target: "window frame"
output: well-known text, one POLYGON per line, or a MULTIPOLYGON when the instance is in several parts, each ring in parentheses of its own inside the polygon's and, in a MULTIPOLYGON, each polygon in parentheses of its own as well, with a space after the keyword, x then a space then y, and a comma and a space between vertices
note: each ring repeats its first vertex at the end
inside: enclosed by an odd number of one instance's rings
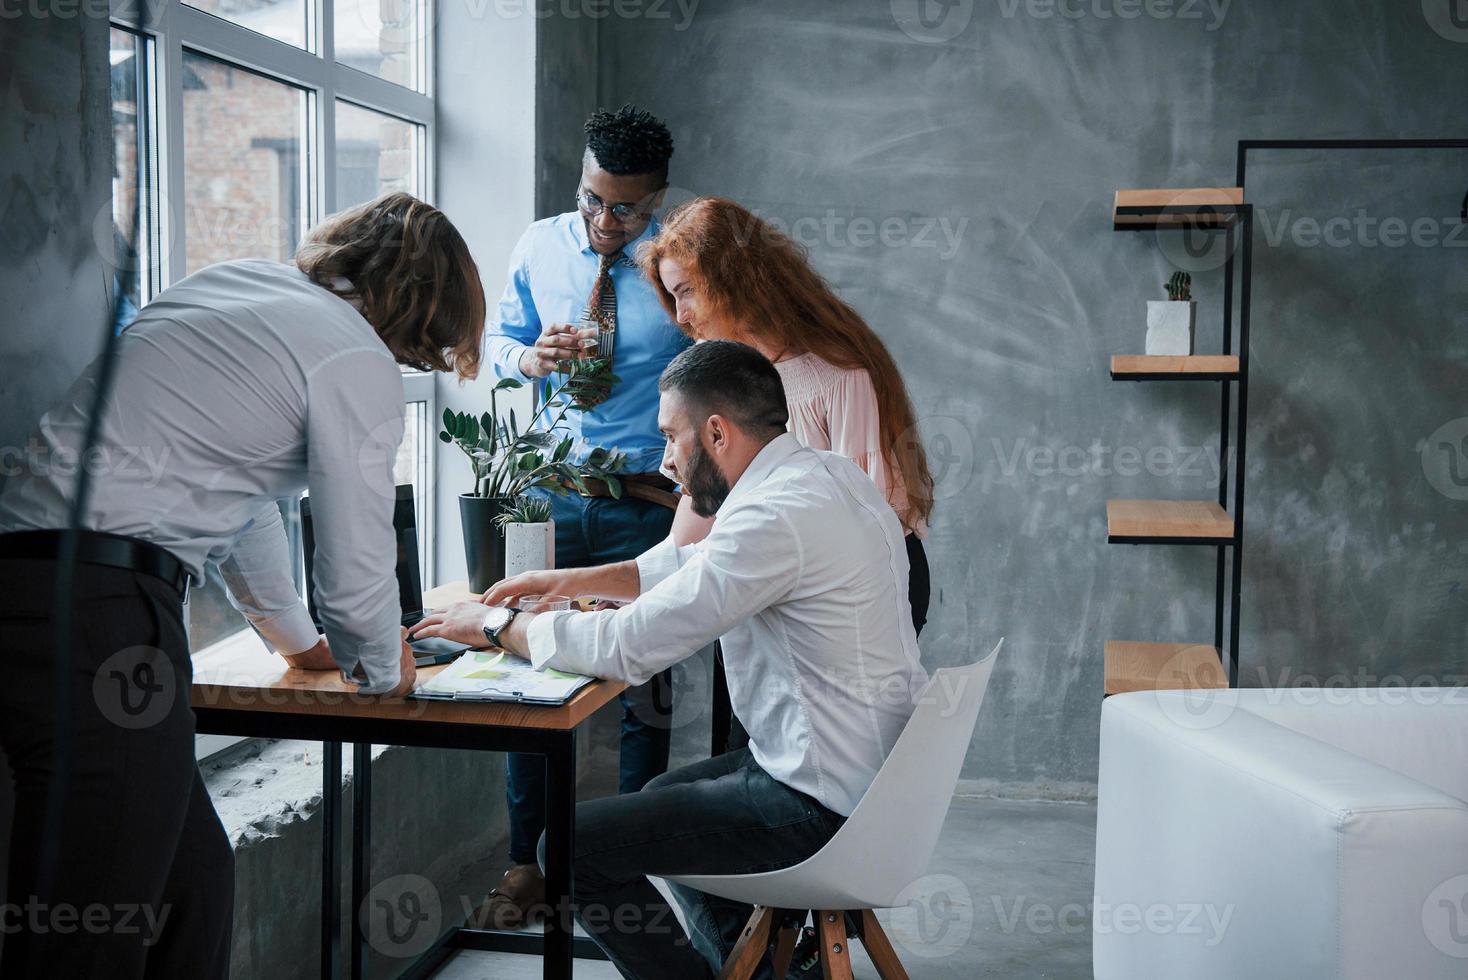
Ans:
MULTIPOLYGON (((140 307, 186 273, 186 223, 184 187, 183 62, 185 51, 203 55, 305 91, 306 101, 305 137, 310 161, 301 173, 302 232, 338 209, 335 117, 338 100, 387 115, 421 127, 416 149, 421 198, 431 203, 436 199, 434 67, 433 0, 417 3, 418 34, 416 75, 422 92, 336 62, 333 0, 306 0, 307 46, 301 49, 175 0, 110 0, 110 25, 140 37, 138 124, 139 156, 138 200, 141 211, 139 254, 148 256, 139 284, 140 307)), ((404 372, 405 404, 427 402, 428 435, 422 448, 428 459, 418 475, 423 481, 424 512, 418 516, 426 588, 435 574, 436 498, 434 451, 436 398, 432 373, 404 372)), ((201 760, 245 740, 238 737, 197 735, 196 756, 201 760)), ((242 621, 241 630, 194 655, 240 640, 240 633, 249 629, 242 621)))
MULTIPOLYGON (((182 277, 185 267, 183 96, 183 53, 187 49, 304 90, 307 98, 307 136, 313 159, 302 196, 302 218, 308 228, 337 210, 335 106, 338 99, 423 127, 417 161, 422 178, 421 197, 432 204, 436 196, 433 34, 425 31, 419 45, 420 71, 425 91, 419 92, 335 62, 333 37, 334 5, 330 0, 308 0, 308 15, 315 22, 307 37, 316 50, 305 50, 260 34, 176 0, 111 0, 112 25, 151 38, 158 98, 153 108, 160 110, 150 121, 157 138, 156 195, 159 270, 153 288, 160 288, 182 277)), ((418 4, 419 20, 431 24, 430 0, 418 4)))

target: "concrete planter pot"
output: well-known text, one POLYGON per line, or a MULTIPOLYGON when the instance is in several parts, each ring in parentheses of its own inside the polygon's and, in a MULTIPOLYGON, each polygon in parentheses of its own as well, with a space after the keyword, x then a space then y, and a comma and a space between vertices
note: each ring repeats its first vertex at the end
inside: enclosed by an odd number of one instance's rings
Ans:
POLYGON ((555 521, 537 523, 523 523, 507 522, 504 526, 505 548, 505 576, 509 577, 526 572, 548 570, 555 568, 555 521))
POLYGON ((1196 319, 1196 301, 1148 301, 1147 306, 1147 330, 1145 344, 1145 354, 1152 355, 1189 356, 1193 354, 1196 319))

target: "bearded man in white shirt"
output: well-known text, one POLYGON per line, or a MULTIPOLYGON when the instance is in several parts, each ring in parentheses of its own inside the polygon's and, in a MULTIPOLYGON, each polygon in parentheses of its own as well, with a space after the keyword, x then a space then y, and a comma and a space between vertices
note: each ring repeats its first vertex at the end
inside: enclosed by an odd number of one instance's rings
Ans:
POLYGON ((0 931, 6 932, 0 977, 228 977, 233 890, 232 850, 194 761, 190 649, 183 608, 187 588, 216 564, 236 608, 293 668, 338 669, 367 694, 404 694, 414 686, 414 657, 403 636, 395 570, 393 464, 405 424, 400 364, 475 376, 486 306, 475 263, 458 231, 439 210, 400 192, 336 215, 313 231, 290 265, 260 260, 225 261, 189 275, 150 301, 117 339, 114 380, 88 460, 157 459, 156 471, 125 463, 99 471, 77 534, 73 585, 64 596, 77 632, 68 671, 52 666, 56 569, 103 359, 97 358, 38 424, 32 464, 8 479, 0 501, 0 651, 7 659, 7 683, 0 687, 0 745, 16 778, 16 802, 9 861, 9 904, 0 905, 0 931), (293 585, 292 562, 277 500, 299 496, 309 485, 315 506, 318 601, 326 636, 320 634, 293 585), (147 928, 63 930, 45 927, 45 910, 144 909, 147 928))
POLYGON ((787 431, 787 404, 778 371, 760 353, 743 344, 709 340, 678 355, 661 376, 659 426, 669 442, 664 462, 691 496, 696 513, 717 518, 706 540, 679 548, 671 537, 634 560, 594 568, 531 573, 503 581, 476 603, 464 603, 429 617, 412 631, 469 642, 489 640, 534 664, 636 684, 721 639, 733 711, 751 735, 748 747, 657 777, 640 793, 578 804, 573 889, 578 919, 626 978, 714 977, 746 924, 750 907, 674 885, 689 926, 691 944, 677 937, 666 904, 646 876, 750 873, 794 865, 814 854, 834 835, 869 786, 911 714, 914 698, 925 682, 907 597, 908 565, 900 522, 865 473, 842 455, 803 448, 787 431), (522 613, 499 604, 543 593, 600 597, 628 604, 599 612, 522 613))

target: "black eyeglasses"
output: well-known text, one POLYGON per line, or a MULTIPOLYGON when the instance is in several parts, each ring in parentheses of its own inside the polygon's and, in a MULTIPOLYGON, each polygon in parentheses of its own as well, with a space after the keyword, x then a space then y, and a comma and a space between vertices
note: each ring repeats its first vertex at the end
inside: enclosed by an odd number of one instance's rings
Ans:
POLYGON ((604 211, 609 211, 616 222, 624 224, 646 219, 652 215, 654 209, 650 203, 662 189, 638 202, 609 204, 596 195, 583 187, 578 189, 576 196, 577 205, 582 214, 589 218, 599 217, 604 211))

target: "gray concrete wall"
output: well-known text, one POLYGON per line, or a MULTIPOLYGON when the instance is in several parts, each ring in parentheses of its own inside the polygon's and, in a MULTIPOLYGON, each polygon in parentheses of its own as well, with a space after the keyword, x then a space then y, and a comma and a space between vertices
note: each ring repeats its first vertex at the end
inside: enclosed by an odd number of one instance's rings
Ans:
MULTIPOLYGON (((536 219, 571 209, 579 177, 585 117, 596 107, 596 51, 599 22, 566 9, 514 4, 442 4, 438 23, 437 160, 438 202, 465 236, 478 263, 492 317, 505 286, 510 252, 527 226, 536 219)), ((436 581, 447 582, 466 577, 457 495, 472 486, 468 465, 455 449, 438 454, 436 581)), ((463 385, 441 376, 436 384, 440 406, 478 413, 488 408, 488 390, 496 381, 488 365, 479 380, 463 385)), ((531 411, 529 390, 499 399, 523 418, 531 411)))
MULTIPOLYGON (((1142 352, 1145 300, 1158 298, 1178 242, 1110 231, 1110 201, 1115 188, 1232 184, 1238 138, 1468 136, 1459 97, 1468 81, 1468 34, 1416 3, 1322 2, 1130 4, 897 0, 744 0, 698 5, 691 17, 614 14, 600 23, 600 100, 639 102, 668 118, 680 145, 675 183, 686 192, 729 195, 782 222, 808 244, 815 263, 886 339, 910 384, 940 483, 930 549, 936 595, 922 646, 929 666, 967 662, 1009 637, 964 775, 1001 792, 1085 794, 1095 779, 1104 640, 1211 641, 1214 555, 1207 550, 1106 546, 1106 498, 1216 496, 1206 446, 1216 451, 1218 399, 1214 385, 1124 385, 1108 380, 1109 355, 1142 352)), ((1468 504, 1433 489, 1418 455, 1438 426, 1468 414, 1464 251, 1449 244, 1384 246, 1354 231, 1340 247, 1311 242, 1307 220, 1356 216, 1434 221, 1447 239, 1468 179, 1468 152, 1379 155, 1277 154, 1251 163, 1250 196, 1284 234, 1257 240, 1242 651, 1245 684, 1343 676, 1368 686, 1400 676, 1455 683, 1468 673, 1468 504)), ((1201 351, 1218 350, 1222 282, 1217 270, 1198 269, 1201 351)))
MULTIPOLYGON (((529 4, 444 3, 438 7, 436 69, 437 202, 464 235, 479 268, 491 314, 505 286, 508 257, 523 231, 535 219, 536 175, 537 22, 529 4)), ((472 488, 472 475, 466 459, 450 446, 437 454, 436 582, 449 582, 467 577, 457 495, 472 488)), ((462 385, 448 376, 439 376, 436 385, 440 416, 444 407, 477 414, 486 410, 495 377, 487 364, 478 380, 462 385)))
MULTIPOLYGON (((68 16, 6 18, 0 26, 0 251, 0 361, 4 379, 0 386, 0 486, 22 457, 18 455, 40 415, 63 393, 100 345, 109 319, 111 276, 93 236, 94 220, 102 215, 104 232, 111 198, 111 135, 108 94, 108 45, 106 21, 68 16)), ((8 766, 0 753, 0 882, 4 882, 13 797, 8 766)))
POLYGON ((597 98, 599 22, 586 17, 569 18, 564 10, 543 22, 536 39, 536 217, 546 217, 570 210, 574 205, 585 145, 583 122, 598 106, 597 98))

